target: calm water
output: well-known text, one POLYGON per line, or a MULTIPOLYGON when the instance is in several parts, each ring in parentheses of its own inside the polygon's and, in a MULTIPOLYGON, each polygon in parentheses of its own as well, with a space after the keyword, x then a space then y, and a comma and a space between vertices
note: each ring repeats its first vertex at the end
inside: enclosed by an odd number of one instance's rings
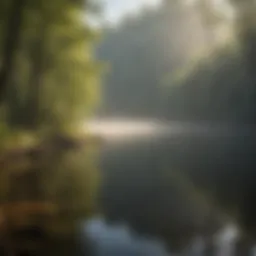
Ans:
MULTIPOLYGON (((134 237, 128 226, 120 224, 114 225, 109 225, 101 218, 95 218, 84 224, 84 231, 89 237, 94 246, 95 256, 168 256, 175 256, 171 253, 168 253, 164 245, 161 241, 154 238, 149 239, 142 236, 138 236, 134 237)), ((216 237, 216 256, 233 256, 234 244, 237 232, 236 227, 232 225, 228 225, 222 229, 216 237)), ((203 256, 202 252, 203 244, 199 237, 195 242, 187 256, 203 256)), ((256 255, 255 253, 251 255, 256 255)))
MULTIPOLYGON (((120 224, 116 225, 109 225, 105 223, 104 219, 100 218, 96 218, 89 221, 84 225, 84 230, 89 236, 94 245, 95 249, 95 256, 164 256, 171 256, 175 254, 168 253, 165 248, 163 243, 155 238, 147 239, 142 237, 134 237, 132 233, 128 227, 120 224)), ((233 243, 235 236, 236 231, 234 226, 228 225, 230 226, 225 227, 216 238, 216 252, 217 252, 216 256, 227 256, 232 255, 233 243)), ((201 256, 201 249, 203 246, 200 240, 201 239, 195 240, 194 246, 189 255, 194 256, 201 256)))
MULTIPOLYGON (((192 166, 199 169, 202 168, 212 171, 229 168, 235 171, 240 171, 239 167, 253 165, 252 156, 256 149, 255 136, 248 128, 214 125, 216 126, 173 123, 163 123, 153 120, 127 120, 113 119, 109 120, 92 121, 89 125, 89 129, 94 133, 103 137, 104 143, 102 147, 101 158, 101 165, 105 189, 108 188, 108 180, 118 178, 122 170, 128 173, 137 169, 139 173, 141 169, 149 169, 153 166, 158 169, 160 165, 166 164, 171 168, 188 169, 192 166)), ((140 236, 135 237, 128 226, 123 224, 119 224, 107 225, 102 218, 96 218, 85 225, 85 229, 93 241, 96 249, 96 256, 137 256, 141 255, 154 256, 166 256, 168 254, 164 247, 163 243, 153 238, 149 240, 140 236)), ((218 256, 224 256, 232 255, 232 242, 235 238, 235 231, 234 227, 227 225, 216 237, 216 248, 218 256)), ((198 239, 194 244, 194 248, 189 255, 200 256, 200 249, 202 245, 198 239)), ((103 189, 103 203, 108 203, 109 198, 104 198, 104 187, 103 189)), ((115 194, 118 190, 113 191, 115 194)), ((138 179, 142 178, 138 175, 138 179)))

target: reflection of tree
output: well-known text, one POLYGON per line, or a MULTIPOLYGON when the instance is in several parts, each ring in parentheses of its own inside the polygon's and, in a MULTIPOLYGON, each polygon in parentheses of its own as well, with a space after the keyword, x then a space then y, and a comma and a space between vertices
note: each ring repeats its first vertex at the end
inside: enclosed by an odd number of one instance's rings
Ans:
MULTIPOLYGON (((236 10, 236 18, 235 22, 236 44, 240 47, 225 48, 220 51, 215 52, 211 59, 207 57, 196 65, 195 69, 181 79, 180 86, 174 87, 170 93, 169 106, 169 112, 177 111, 175 115, 169 118, 180 118, 184 120, 216 122, 231 123, 238 125, 249 125, 254 129, 255 119, 255 68, 256 64, 255 59, 256 54, 255 49, 256 42, 255 3, 252 1, 232 1, 233 5, 236 10), (210 98, 204 96, 210 94, 210 98)), ((255 178, 254 176, 255 160, 250 154, 255 150, 254 146, 255 142, 252 133, 247 141, 239 142, 239 138, 233 140, 230 145, 228 151, 221 149, 226 152, 224 160, 220 164, 225 170, 219 171, 208 163, 199 176, 192 172, 192 175, 198 183, 201 176, 205 168, 208 170, 208 175, 215 179, 214 188, 217 192, 216 198, 219 202, 224 200, 223 207, 227 209, 231 206, 234 210, 236 218, 244 232, 255 238, 255 212, 253 200, 255 192, 253 182, 255 178), (228 161, 235 162, 238 155, 240 162, 232 167, 228 166, 228 161), (238 153, 235 154, 236 149, 238 153)), ((213 189, 211 182, 204 180, 205 187, 209 190, 213 189)), ((251 244, 250 238, 246 238, 247 242, 242 241, 241 244, 251 244)), ((240 131, 244 134, 248 131, 240 131)))
MULTIPOLYGON (((57 241, 61 239, 70 239, 80 221, 87 217, 91 217, 96 209, 96 199, 98 188, 98 174, 94 167, 94 154, 91 147, 87 142, 85 147, 81 146, 75 148, 66 148, 58 149, 54 143, 51 147, 29 149, 19 150, 19 153, 10 156, 8 162, 1 163, 4 167, 1 172, 1 185, 5 185, 1 188, 1 208, 4 213, 4 217, 7 222, 7 229, 10 233, 10 236, 6 235, 6 238, 14 239, 11 233, 21 230, 26 230, 31 227, 37 227, 52 238, 57 241), (28 164, 21 165, 26 159, 29 160, 28 164), (16 169, 15 165, 19 166, 16 169)), ((19 244, 21 238, 16 237, 15 244, 19 244)), ((27 243, 28 242, 24 242, 24 247, 27 243)))
POLYGON ((109 221, 121 221, 129 224, 135 233, 149 236, 158 237, 164 241, 168 247, 170 251, 183 251, 198 234, 209 238, 219 229, 222 224, 222 219, 217 211, 204 197, 186 177, 182 172, 173 171, 163 166, 162 157, 157 154, 154 150, 146 150, 151 147, 144 144, 145 148, 141 147, 128 149, 116 152, 118 160, 115 165, 115 160, 109 159, 109 166, 105 166, 103 186, 102 195, 103 212, 105 213, 109 221))

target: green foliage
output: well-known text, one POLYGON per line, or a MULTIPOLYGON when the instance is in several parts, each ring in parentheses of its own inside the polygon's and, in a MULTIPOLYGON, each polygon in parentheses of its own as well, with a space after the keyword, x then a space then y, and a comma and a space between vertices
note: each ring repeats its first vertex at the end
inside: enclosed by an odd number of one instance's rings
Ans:
MULTIPOLYGON (((72 123, 74 127, 79 124, 88 115, 98 102, 99 77, 101 70, 101 65, 95 62, 93 55, 93 46, 98 36, 97 31, 93 31, 83 20, 83 3, 78 1, 74 2, 66 0, 59 0, 50 3, 47 1, 28 1, 22 6, 23 10, 23 19, 18 47, 15 51, 15 63, 5 99, 5 103, 8 111, 7 120, 10 126, 19 127, 22 129, 39 129, 45 127, 51 127, 54 129, 64 129, 72 123)), ((5 21, 3 16, 2 24, 5 26, 5 21)))
POLYGON ((44 186, 43 185, 46 197, 55 202, 59 210, 59 219, 69 219, 82 220, 85 218, 93 216, 97 207, 97 196, 99 183, 98 170, 95 169, 95 162, 97 158, 91 147, 83 150, 64 152, 64 155, 54 158, 52 163, 47 163, 48 166, 42 166, 46 171, 42 172, 42 179, 44 186), (52 173, 52 175, 48 174, 52 173))
MULTIPOLYGON (((1 100, 0 126, 1 176, 0 194, 1 202, 9 203, 12 199, 16 202, 31 201, 40 203, 45 200, 57 206, 57 215, 49 219, 48 228, 55 232, 60 233, 67 227, 73 229, 79 220, 89 217, 94 213, 97 207, 97 194, 99 182, 98 171, 95 167, 95 153, 89 143, 81 145, 80 141, 85 135, 80 133, 84 123, 99 102, 98 92, 100 84, 100 77, 102 70, 102 65, 96 61, 93 54, 95 45, 99 37, 99 32, 92 29, 84 18, 85 13, 90 12, 90 6, 83 1, 59 0, 50 1, 40 0, 25 0, 20 8, 21 22, 15 23, 16 32, 11 33, 8 19, 13 18, 13 13, 10 8, 12 4, 17 4, 20 0, 1 1, 0 6, 0 76, 2 70, 6 71, 6 52, 4 47, 8 34, 16 38, 14 48, 9 49, 7 56, 11 62, 4 83, 0 83, 4 88, 1 100), (65 147, 65 139, 60 142, 55 142, 49 146, 52 134, 68 136, 74 135, 78 149, 74 150, 65 147)), ((67 144, 75 144, 68 140, 67 144)))

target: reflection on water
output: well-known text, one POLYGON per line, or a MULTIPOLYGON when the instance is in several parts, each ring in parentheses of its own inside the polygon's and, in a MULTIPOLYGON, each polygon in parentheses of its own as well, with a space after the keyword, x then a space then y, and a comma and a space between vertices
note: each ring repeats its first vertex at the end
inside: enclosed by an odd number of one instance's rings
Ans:
POLYGON ((234 255, 234 248, 235 244, 234 244, 238 235, 238 231, 236 227, 233 225, 229 225, 216 237, 216 241, 219 245, 218 256, 223 256, 230 255, 230 256, 234 255))
POLYGON ((200 134, 202 136, 208 135, 215 136, 223 135, 228 137, 231 136, 236 136, 237 134, 242 132, 248 135, 253 135, 250 128, 245 126, 236 127, 228 125, 216 124, 201 124, 178 122, 165 122, 160 120, 126 119, 111 119, 106 119, 92 120, 85 124, 85 128, 89 130, 92 134, 96 134, 101 136, 105 139, 109 141, 113 142, 117 140, 126 141, 130 139, 135 139, 135 140, 139 137, 149 137, 163 135, 169 135, 192 134, 196 135, 200 134))
POLYGON ((168 132, 169 127, 162 124, 156 121, 143 121, 125 120, 127 119, 121 120, 95 120, 90 122, 87 127, 91 133, 96 134, 101 136, 105 139, 109 141, 114 141, 119 140, 124 141, 128 139, 135 139, 139 137, 148 137, 157 135, 168 132))
MULTIPOLYGON (((236 203, 236 193, 240 178, 231 180, 223 179, 223 172, 226 176, 235 171, 239 175, 244 175, 241 171, 246 166, 249 171, 254 167, 250 152, 254 152, 255 144, 244 128, 233 128, 226 126, 213 126, 173 123, 169 124, 156 121, 108 120, 92 121, 88 127, 92 132, 101 136, 109 143, 103 147, 102 154, 103 196, 103 205, 109 212, 109 216, 115 220, 126 220, 129 224, 137 226, 139 230, 143 232, 136 235, 126 226, 117 225, 109 226, 102 220, 96 219, 87 224, 86 228, 96 248, 96 256, 119 255, 126 256, 145 255, 168 255, 163 245, 157 241, 153 242, 141 237, 144 231, 149 232, 151 236, 156 232, 162 232, 161 228, 170 225, 170 214, 184 218, 200 215, 200 210, 190 212, 191 206, 175 208, 178 214, 171 212, 172 206, 171 200, 173 199, 175 205, 175 195, 170 201, 170 191, 166 188, 165 193, 158 189, 162 183, 161 177, 155 176, 157 172, 162 171, 163 166, 171 171, 181 171, 188 174, 196 170, 198 177, 203 177, 203 181, 215 186, 217 182, 222 190, 229 186, 228 194, 220 190, 220 195, 227 201, 230 197, 236 203), (155 209, 144 203, 145 198, 151 198, 157 206, 158 211, 153 215, 147 213, 155 209), (162 193, 167 196, 164 202, 156 198, 162 193), (157 225, 153 223, 155 219, 159 221, 157 225), (148 225, 152 226, 148 230, 148 225), (217 181, 212 182, 213 178, 217 181), (145 214, 149 215, 144 218, 145 214)), ((227 226, 215 236, 215 246, 216 256, 232 256, 236 237, 236 229, 232 226, 227 226)), ((195 242, 190 246, 186 256, 194 256, 209 255, 201 253, 204 249, 204 241, 199 237, 195 237, 195 242)), ((172 247, 173 238, 167 241, 172 247)), ((194 201, 189 199, 192 206, 194 201)), ((191 197, 187 193, 186 197, 191 197)))
MULTIPOLYGON (((155 239, 148 239, 138 236, 135 237, 127 226, 119 224, 120 225, 107 225, 102 218, 96 218, 86 222, 84 225, 84 232, 86 232, 90 239, 93 243, 95 248, 96 256, 168 256, 172 256, 175 254, 169 254, 166 250, 161 242, 155 239)), ((237 231, 235 226, 231 225, 227 225, 224 229, 220 231, 216 238, 216 256, 232 256, 234 248, 234 243, 237 236, 237 231)), ((204 245, 200 238, 196 238, 187 256, 199 256, 203 255, 202 253, 204 245)))
POLYGON ((85 229, 93 243, 95 247, 97 256, 140 256, 144 255, 151 256, 166 256, 168 255, 163 246, 159 241, 147 240, 142 237, 133 237, 128 227, 124 225, 120 225, 110 226, 105 223, 101 218, 90 220, 85 226, 85 229))

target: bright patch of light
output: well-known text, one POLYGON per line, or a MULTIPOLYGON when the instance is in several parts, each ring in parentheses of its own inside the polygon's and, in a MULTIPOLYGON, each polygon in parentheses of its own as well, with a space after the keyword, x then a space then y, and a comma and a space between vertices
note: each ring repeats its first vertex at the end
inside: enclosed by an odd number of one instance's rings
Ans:
MULTIPOLYGON (((211 0, 212 7, 218 12, 222 14, 223 14, 224 17, 229 19, 233 19, 235 15, 235 11, 234 9, 228 0, 211 0)), ((193 6, 197 6, 195 5, 201 0, 183 0, 185 5, 189 7, 193 6)))
POLYGON ((104 6, 105 12, 105 20, 110 23, 115 23, 117 22, 124 16, 128 13, 136 13, 140 11, 144 6, 154 7, 158 6, 161 2, 161 0, 111 0, 102 0, 104 6))
POLYGON ((198 0, 184 0, 184 4, 188 6, 190 6, 194 5, 197 1, 198 0))
POLYGON ((223 24, 223 25, 218 27, 218 29, 216 29, 215 34, 216 38, 218 39, 217 41, 220 45, 224 44, 228 42, 232 39, 233 35, 233 32, 232 27, 229 26, 229 24, 223 24))
POLYGON ((235 15, 235 11, 231 4, 230 5, 229 1, 225 0, 212 0, 213 4, 213 7, 218 11, 223 14, 226 18, 233 19, 235 15))
POLYGON ((223 243, 227 243, 237 238, 239 234, 238 230, 236 226, 231 224, 232 225, 228 225, 219 236, 219 239, 222 240, 223 243))
POLYGON ((153 122, 149 122, 137 121, 137 122, 126 120, 121 121, 119 120, 115 120, 107 121, 101 120, 103 121, 93 121, 89 122, 88 129, 91 133, 102 136, 108 140, 125 139, 146 137, 161 134, 163 130, 163 126, 153 122))

